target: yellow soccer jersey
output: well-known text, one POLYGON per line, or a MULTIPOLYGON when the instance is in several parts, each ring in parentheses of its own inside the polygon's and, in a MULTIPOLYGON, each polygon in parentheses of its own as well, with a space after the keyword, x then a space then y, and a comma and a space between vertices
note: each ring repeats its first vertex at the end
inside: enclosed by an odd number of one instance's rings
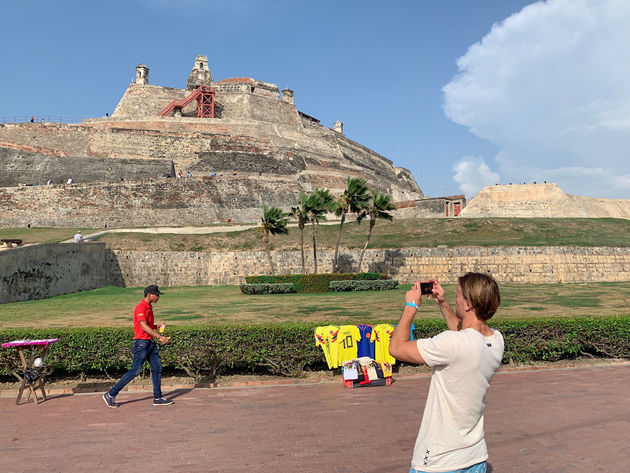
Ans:
POLYGON ((351 325, 344 325, 339 327, 339 332, 337 342, 339 347, 338 356, 339 363, 357 358, 357 344, 361 339, 361 335, 357 326, 351 325))
POLYGON ((329 368, 335 368, 339 366, 338 355, 338 348, 337 339, 339 330, 337 326, 328 325, 330 326, 317 327, 315 331, 315 340, 317 346, 321 346, 324 352, 326 361, 329 368))
POLYGON ((389 344, 394 328, 391 324, 379 324, 373 328, 373 337, 375 345, 375 360, 381 362, 387 362, 394 365, 396 361, 389 353, 389 344))

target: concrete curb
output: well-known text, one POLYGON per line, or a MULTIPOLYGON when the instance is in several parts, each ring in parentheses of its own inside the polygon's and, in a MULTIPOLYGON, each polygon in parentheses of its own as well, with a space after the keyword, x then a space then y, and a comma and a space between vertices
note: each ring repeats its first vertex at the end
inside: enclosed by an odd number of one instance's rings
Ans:
MULTIPOLYGON (((202 384, 190 383, 168 383, 168 377, 164 380, 162 387, 164 391, 207 389, 236 389, 270 387, 304 386, 311 385, 342 383, 343 377, 335 375, 334 378, 327 377, 304 379, 295 378, 211 383, 202 384)), ((590 368, 600 368, 614 366, 630 366, 630 360, 619 359, 621 360, 594 360, 590 362, 578 362, 559 365, 551 363, 544 365, 504 366, 499 369, 497 375, 511 374, 521 372, 558 370, 556 371, 590 368)), ((75 387, 46 389, 47 395, 99 394, 106 392, 102 387, 76 386, 75 387)), ((126 387, 122 392, 137 393, 152 392, 152 384, 149 379, 147 382, 126 387)), ((394 381, 400 381, 429 378, 432 373, 419 373, 399 375, 394 374, 394 381)), ((11 398, 16 396, 18 387, 0 390, 0 398, 11 398)))

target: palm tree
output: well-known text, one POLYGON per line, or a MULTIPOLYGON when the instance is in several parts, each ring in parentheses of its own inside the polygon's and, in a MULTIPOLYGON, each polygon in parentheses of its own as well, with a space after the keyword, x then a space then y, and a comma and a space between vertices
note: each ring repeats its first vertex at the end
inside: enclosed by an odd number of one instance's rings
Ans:
POLYGON ((300 203, 298 207, 291 207, 290 217, 297 219, 298 223, 298 227, 300 230, 301 258, 301 270, 302 274, 305 273, 305 265, 304 242, 304 231, 305 225, 308 220, 308 201, 309 197, 304 191, 300 191, 300 203))
POLYGON ((369 217, 369 228, 366 242, 361 253, 359 263, 358 270, 360 273, 364 254, 369 243, 377 218, 382 218, 390 221, 393 220, 393 215, 387 212, 395 209, 395 207, 391 201, 392 197, 386 193, 382 193, 372 190, 371 193, 371 197, 369 202, 359 215, 357 219, 359 223, 365 218, 369 217))
POLYGON ((327 213, 333 210, 334 202, 334 196, 326 189, 318 189, 316 188, 307 200, 307 219, 312 225, 311 230, 313 245, 314 269, 314 273, 317 274, 316 229, 316 225, 318 226, 320 221, 326 220, 326 213, 327 213))
POLYGON ((261 219, 262 222, 260 228, 263 233, 263 242, 266 244, 267 252, 272 274, 275 274, 275 269, 271 255, 270 240, 269 236, 279 234, 288 234, 287 224, 288 222, 288 215, 279 208, 273 206, 269 207, 263 204, 263 216, 261 219))
POLYGON ((333 273, 338 271, 338 252, 343 226, 348 212, 359 213, 364 206, 368 203, 370 197, 366 183, 366 179, 355 177, 354 178, 348 177, 347 179, 346 188, 343 193, 336 201, 335 214, 341 217, 338 235, 336 243, 334 259, 333 260, 333 273))

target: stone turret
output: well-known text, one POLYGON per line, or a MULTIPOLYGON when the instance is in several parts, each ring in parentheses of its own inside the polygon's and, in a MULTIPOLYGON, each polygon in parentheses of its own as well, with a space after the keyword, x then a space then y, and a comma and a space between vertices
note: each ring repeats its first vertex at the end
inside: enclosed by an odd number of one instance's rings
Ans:
POLYGON ((282 90, 282 95, 281 97, 283 102, 294 104, 294 91, 288 88, 286 88, 282 90))
POLYGON ((211 85, 213 81, 208 65, 207 57, 204 55, 198 55, 196 59, 192 70, 188 78, 186 89, 189 90, 193 90, 201 85, 211 85))
POLYGON ((338 121, 334 122, 334 131, 338 133, 343 134, 343 124, 341 121, 337 120, 338 121))
POLYGON ((149 84, 149 68, 144 64, 139 64, 136 68, 136 84, 142 85, 146 85, 149 84))

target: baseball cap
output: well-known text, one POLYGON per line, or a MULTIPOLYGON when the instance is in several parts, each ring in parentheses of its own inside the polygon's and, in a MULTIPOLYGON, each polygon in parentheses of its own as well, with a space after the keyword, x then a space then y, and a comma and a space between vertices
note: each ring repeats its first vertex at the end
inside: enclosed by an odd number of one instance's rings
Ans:
POLYGON ((149 294, 163 295, 162 294, 164 293, 160 291, 157 285, 149 285, 151 286, 147 286, 144 291, 144 295, 145 297, 149 294))

